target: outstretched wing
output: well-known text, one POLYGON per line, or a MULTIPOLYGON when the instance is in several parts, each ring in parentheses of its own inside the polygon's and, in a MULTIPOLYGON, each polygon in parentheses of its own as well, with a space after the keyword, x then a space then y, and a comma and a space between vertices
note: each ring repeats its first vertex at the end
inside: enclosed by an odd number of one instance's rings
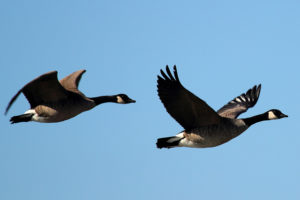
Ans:
POLYGON ((60 80, 61 85, 66 89, 73 92, 78 93, 82 93, 78 90, 78 86, 80 81, 83 74, 84 72, 85 74, 86 70, 79 70, 77 71, 76 71, 60 80))
POLYGON ((232 118, 236 118, 241 114, 247 111, 249 107, 250 108, 252 107, 257 103, 260 93, 261 89, 261 85, 260 83, 257 87, 256 85, 251 89, 250 89, 246 92, 235 98, 231 101, 229 102, 220 109, 218 110, 218 114, 223 117, 232 118))
POLYGON ((14 102, 21 93, 23 93, 27 99, 30 104, 31 108, 33 108, 39 105, 51 102, 55 102, 65 98, 67 98, 67 92, 61 85, 58 81, 57 76, 57 71, 53 71, 44 74, 38 77, 27 84, 24 87, 18 91, 16 95, 11 99, 6 109, 5 113, 6 115, 8 111, 14 102))
POLYGON ((174 66, 174 77, 171 73, 168 66, 166 66, 167 76, 162 69, 161 72, 161 76, 158 76, 157 86, 158 90, 158 94, 163 104, 167 111, 180 125, 186 129, 190 129, 202 126, 212 125, 218 123, 220 120, 220 116, 208 105, 202 100, 183 87, 179 80, 177 72, 176 66, 174 66))

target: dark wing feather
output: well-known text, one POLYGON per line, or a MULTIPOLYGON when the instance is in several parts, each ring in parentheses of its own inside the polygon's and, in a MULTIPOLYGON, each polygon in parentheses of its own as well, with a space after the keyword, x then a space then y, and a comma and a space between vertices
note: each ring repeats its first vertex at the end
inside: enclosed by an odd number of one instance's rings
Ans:
POLYGON ((217 124, 220 120, 220 116, 208 105, 202 100, 183 87, 179 80, 177 72, 176 66, 174 66, 174 77, 167 66, 166 69, 167 74, 161 70, 161 76, 158 76, 157 86, 158 88, 158 94, 167 111, 180 125, 186 129, 190 129, 208 125, 217 124))
POLYGON ((5 113, 6 115, 8 111, 14 102, 20 94, 21 93, 23 93, 27 99, 30 104, 31 108, 33 108, 39 105, 47 103, 55 102, 68 97, 68 93, 61 85, 58 81, 57 76, 57 71, 53 71, 44 74, 38 77, 27 84, 20 90, 17 93, 10 101, 6 109, 5 113))
POLYGON ((260 83, 257 87, 256 84, 254 87, 250 89, 246 92, 235 98, 220 109, 218 110, 218 114, 223 117, 232 118, 236 118, 241 114, 247 111, 249 107, 250 108, 252 107, 257 103, 260 93, 261 89, 261 85, 260 83))
POLYGON ((82 93, 78 90, 78 86, 80 81, 83 74, 84 72, 85 74, 86 70, 80 70, 76 71, 60 80, 61 85, 66 89, 73 92, 80 93, 80 94, 82 93))

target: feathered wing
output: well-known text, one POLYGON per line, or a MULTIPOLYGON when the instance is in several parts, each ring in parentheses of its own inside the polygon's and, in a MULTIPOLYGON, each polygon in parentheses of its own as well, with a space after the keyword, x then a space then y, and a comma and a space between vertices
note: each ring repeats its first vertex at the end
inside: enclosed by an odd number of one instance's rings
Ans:
POLYGON ((82 76, 86 71, 87 70, 78 70, 60 80, 61 85, 66 89, 73 92, 83 94, 78 90, 78 86, 82 76))
POLYGON ((57 71, 51 71, 40 76, 30 82, 17 92, 17 93, 10 101, 6 109, 5 113, 6 115, 8 111, 14 102, 21 93, 23 93, 27 99, 30 104, 31 108, 33 108, 39 105, 45 104, 49 102, 54 102, 67 98, 67 93, 68 93, 61 85, 58 81, 57 76, 57 71))
POLYGON ((174 66, 174 77, 171 73, 168 66, 166 66, 167 76, 161 69, 161 76, 158 76, 157 86, 158 90, 158 94, 163 104, 167 111, 180 125, 186 129, 190 129, 202 126, 216 124, 220 121, 220 116, 208 105, 202 100, 183 87, 179 80, 177 72, 176 66, 174 66))
POLYGON ((261 85, 260 83, 257 87, 256 84, 254 87, 250 89, 246 92, 235 98, 229 102, 221 108, 217 112, 220 116, 230 118, 236 118, 241 114, 247 111, 249 107, 250 108, 252 107, 257 103, 260 93, 261 89, 261 85))

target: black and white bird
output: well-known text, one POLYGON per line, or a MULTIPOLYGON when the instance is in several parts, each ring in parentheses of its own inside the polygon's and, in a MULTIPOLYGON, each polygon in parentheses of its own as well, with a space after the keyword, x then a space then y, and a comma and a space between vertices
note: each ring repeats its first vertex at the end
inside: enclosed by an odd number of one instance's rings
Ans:
POLYGON ((247 109, 253 107, 256 103, 259 97, 261 89, 261 85, 256 86, 232 100, 216 112, 204 101, 183 87, 178 77, 176 66, 174 66, 174 77, 171 73, 168 66, 166 66, 166 73, 162 70, 157 82, 158 93, 159 97, 167 111, 185 130, 184 130, 175 136, 162 138, 158 139, 156 144, 158 148, 189 147, 199 148, 214 147, 225 143, 241 134, 252 125, 260 121, 277 119, 289 117, 276 109, 272 109, 262 114, 247 118, 237 119, 239 115, 247 111, 247 109))
POLYGON ((10 119, 11 123, 15 123, 32 121, 41 122, 60 122, 71 118, 83 112, 91 109, 100 104, 108 102, 120 103, 121 104, 133 103, 136 101, 131 99, 125 94, 121 94, 108 96, 90 97, 86 97, 83 93, 79 91, 78 87, 81 77, 86 70, 79 70, 58 81, 57 76, 57 71, 48 72, 38 77, 27 84, 21 89, 17 93, 10 101, 6 109, 5 114, 6 114, 14 102, 21 93, 24 94, 30 104, 31 108, 22 115, 14 116, 10 119))

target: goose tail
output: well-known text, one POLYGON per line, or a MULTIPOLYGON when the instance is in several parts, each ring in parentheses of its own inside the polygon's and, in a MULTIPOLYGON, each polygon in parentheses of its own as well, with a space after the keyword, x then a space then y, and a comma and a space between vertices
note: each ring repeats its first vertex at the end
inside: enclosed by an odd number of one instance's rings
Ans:
POLYGON ((156 144, 157 148, 169 148, 178 147, 181 140, 184 138, 182 133, 175 136, 169 137, 167 137, 157 139, 157 143, 156 144))
POLYGON ((35 114, 29 113, 28 114, 24 114, 16 116, 11 117, 10 121, 11 123, 12 124, 22 122, 27 122, 32 120, 32 116, 35 114))

